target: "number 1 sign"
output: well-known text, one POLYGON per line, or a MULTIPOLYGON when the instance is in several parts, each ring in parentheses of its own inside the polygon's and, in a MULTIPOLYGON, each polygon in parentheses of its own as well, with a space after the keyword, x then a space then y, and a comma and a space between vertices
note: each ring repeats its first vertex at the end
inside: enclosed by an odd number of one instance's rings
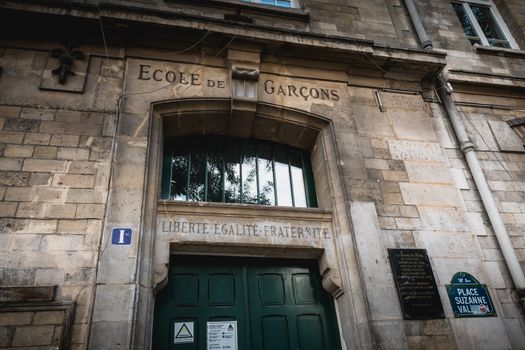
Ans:
POLYGON ((132 229, 130 228, 113 228, 112 233, 112 244, 115 245, 130 245, 131 243, 132 233, 132 229))

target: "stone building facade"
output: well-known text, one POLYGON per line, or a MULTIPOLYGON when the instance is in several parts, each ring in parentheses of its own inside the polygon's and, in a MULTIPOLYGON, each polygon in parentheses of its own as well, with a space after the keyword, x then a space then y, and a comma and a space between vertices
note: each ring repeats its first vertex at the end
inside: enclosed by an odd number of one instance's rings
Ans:
POLYGON ((421 0, 253 1, 231 0, 60 1, 4 0, 0 2, 0 271, 0 349, 205 349, 211 343, 207 320, 222 322, 236 320, 237 349, 287 348, 318 349, 525 349, 525 321, 522 301, 525 289, 525 152, 522 129, 525 122, 525 32, 525 5, 519 0, 421 0), (408 316, 398 277, 393 275, 394 249, 427 256, 443 311, 422 315, 437 305, 435 300, 414 317, 408 316), (447 287, 457 272, 467 272, 487 287, 496 314, 491 317, 457 317, 447 287), (271 161, 270 199, 263 199, 261 162, 251 168, 258 180, 242 174, 251 159, 271 161), (242 155, 228 171, 226 145, 239 144, 242 155), (301 154, 304 188, 298 188, 292 154, 301 154), (205 171, 190 164, 203 144, 207 144, 205 171), (210 304, 188 319, 182 314, 206 295, 210 304), (286 164, 287 188, 277 174, 280 164, 286 164), (213 174, 211 155, 215 151, 223 158, 213 174), (214 178, 219 179, 219 200, 212 200, 214 178), (173 170, 180 159, 187 182, 173 170), (249 186, 255 184, 256 199, 248 199, 249 186), (270 146, 272 157, 266 158, 258 151, 270 146), (178 339, 184 324, 191 337, 178 339), (287 161, 279 164, 278 151, 286 153, 287 161), (256 145, 250 159, 244 145, 256 145), (312 311, 323 300, 323 311, 312 311), (264 333, 287 329, 287 334, 264 333), (188 151, 176 157, 177 147, 188 151))

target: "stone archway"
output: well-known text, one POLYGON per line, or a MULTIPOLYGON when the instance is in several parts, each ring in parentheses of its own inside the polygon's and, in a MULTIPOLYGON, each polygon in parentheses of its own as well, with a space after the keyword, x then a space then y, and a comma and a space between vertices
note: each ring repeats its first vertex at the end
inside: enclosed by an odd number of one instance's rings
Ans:
POLYGON ((340 328, 347 345, 357 341, 356 317, 353 305, 357 296, 361 293, 360 281, 355 281, 352 287, 353 293, 345 293, 350 287, 350 276, 357 274, 357 264, 350 262, 354 259, 352 243, 342 239, 341 232, 349 233, 351 229, 343 196, 340 190, 341 184, 332 127, 328 119, 301 111, 265 103, 257 103, 254 117, 241 125, 232 114, 231 100, 223 98, 192 98, 158 102, 152 105, 148 146, 147 170, 138 265, 140 288, 136 304, 135 323, 135 339, 141 343, 149 343, 151 329, 154 291, 162 288, 167 278, 170 253, 237 255, 275 257, 313 258, 318 259, 323 288, 337 300, 340 328), (169 201, 158 201, 163 139, 167 137, 197 135, 222 135, 241 138, 257 138, 291 145, 311 152, 314 174, 318 195, 319 208, 298 209, 294 208, 236 206, 207 203, 176 203, 169 201), (174 218, 180 222, 203 222, 240 225, 254 220, 269 228, 310 226, 321 233, 313 239, 301 241, 290 237, 279 242, 270 236, 247 240, 233 240, 221 235, 212 235, 213 239, 205 239, 181 230, 165 229, 174 218))

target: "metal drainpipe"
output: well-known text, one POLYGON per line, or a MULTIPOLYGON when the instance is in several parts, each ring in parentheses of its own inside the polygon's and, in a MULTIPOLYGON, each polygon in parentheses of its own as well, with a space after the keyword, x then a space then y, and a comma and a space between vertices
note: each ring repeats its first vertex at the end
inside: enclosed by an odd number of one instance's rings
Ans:
MULTIPOLYGON (((494 198, 483 173, 478 159, 476 155, 474 146, 466 132, 465 127, 454 102, 451 95, 452 89, 448 87, 444 74, 441 72, 438 76, 436 83, 438 93, 443 102, 459 143, 460 148, 464 155, 473 178, 480 195, 483 204, 493 228, 512 279, 517 289, 522 307, 525 308, 525 276, 522 269, 513 247, 508 233, 496 205, 494 198)), ((412 22, 413 23, 422 48, 426 50, 432 50, 433 46, 426 32, 413 0, 404 0, 412 22)))

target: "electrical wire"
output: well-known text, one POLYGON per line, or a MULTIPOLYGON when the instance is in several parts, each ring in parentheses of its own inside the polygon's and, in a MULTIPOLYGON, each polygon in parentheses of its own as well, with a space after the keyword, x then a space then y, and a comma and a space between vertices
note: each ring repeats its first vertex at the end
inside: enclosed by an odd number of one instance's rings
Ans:
POLYGON ((99 21, 101 32, 102 37, 104 45, 106 57, 106 60, 109 60, 108 47, 107 43, 104 29, 102 19, 102 15, 101 11, 100 4, 98 5, 99 15, 99 21))

